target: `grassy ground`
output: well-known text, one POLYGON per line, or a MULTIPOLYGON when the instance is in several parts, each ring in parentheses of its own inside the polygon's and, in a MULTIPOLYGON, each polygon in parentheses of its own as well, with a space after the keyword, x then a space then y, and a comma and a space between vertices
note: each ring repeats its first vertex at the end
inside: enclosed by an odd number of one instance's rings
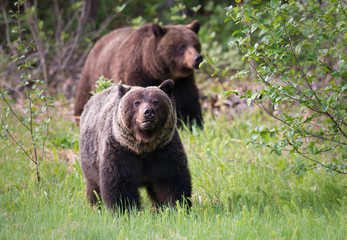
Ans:
MULTIPOLYGON (((48 145, 47 160, 40 165, 42 180, 38 185, 36 181, 34 167, 13 145, 0 151, 0 239, 224 239, 346 239, 347 233, 346 219, 347 215, 347 176, 326 173, 321 169, 296 175, 288 171, 289 165, 296 163, 296 158, 287 156, 278 157, 263 149, 245 145, 250 131, 255 125, 268 122, 259 114, 238 116, 232 121, 226 119, 222 116, 213 119, 207 115, 204 131, 181 132, 181 137, 188 155, 193 182, 193 208, 189 215, 182 209, 165 209, 158 213, 153 210, 145 192, 141 192, 143 199, 143 207, 141 211, 119 216, 106 210, 94 211, 88 204, 85 198, 85 188, 82 174, 78 159, 78 129, 73 122, 58 118, 53 121, 50 131, 48 145)), ((0 139, 1 146, 5 143, 0 139)), ((19 137, 21 132, 15 132, 19 137)))

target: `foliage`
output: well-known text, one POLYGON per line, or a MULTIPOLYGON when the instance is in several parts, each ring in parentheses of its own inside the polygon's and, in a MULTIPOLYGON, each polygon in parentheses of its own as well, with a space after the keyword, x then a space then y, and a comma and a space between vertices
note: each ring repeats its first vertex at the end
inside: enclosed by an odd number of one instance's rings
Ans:
MULTIPOLYGON (((13 27, 12 32, 18 33, 18 38, 12 43, 17 46, 19 56, 13 56, 12 60, 19 63, 18 69, 21 73, 21 87, 26 88, 25 97, 25 102, 23 111, 15 110, 15 104, 10 98, 8 90, 4 88, 0 87, 0 95, 4 104, 1 108, 0 117, 1 123, 0 127, 1 133, 1 137, 8 141, 9 145, 12 140, 16 145, 18 150, 22 151, 29 160, 34 163, 38 183, 40 180, 40 172, 39 168, 40 162, 44 160, 45 156, 45 145, 47 137, 49 123, 51 119, 49 115, 49 110, 52 106, 52 102, 47 94, 46 82, 42 81, 39 77, 32 74, 32 64, 27 60, 26 55, 30 50, 35 50, 35 43, 26 41, 22 39, 22 33, 26 30, 21 27, 20 16, 20 8, 23 4, 23 1, 16 2, 17 7, 17 11, 12 13, 17 20, 17 26, 13 27), (15 121, 18 123, 14 126, 10 126, 10 122, 15 121), (17 134, 16 132, 18 128, 22 130, 21 134, 17 134)), ((8 145, 4 145, 5 149, 8 145)))
POLYGON ((109 79, 104 77, 105 76, 100 76, 98 80, 97 80, 95 84, 96 89, 95 93, 93 90, 91 93, 93 95, 94 95, 99 92, 113 86, 115 86, 118 84, 112 83, 113 79, 109 79))
MULTIPOLYGON (((247 98, 247 102, 255 104, 275 119, 279 121, 280 125, 259 126, 254 129, 251 142, 259 144, 270 148, 276 155, 281 156, 282 152, 299 154, 299 165, 294 169, 306 170, 323 167, 330 171, 341 173, 346 173, 347 165, 347 111, 346 107, 347 97, 347 67, 346 54, 347 6, 343 1, 327 0, 320 5, 317 1, 277 1, 273 0, 254 6, 260 1, 254 1, 253 5, 246 2, 235 7, 231 6, 227 8, 228 20, 233 20, 241 29, 233 33, 234 39, 230 42, 231 46, 237 48, 251 67, 251 78, 257 83, 255 90, 244 92, 238 88, 235 93, 247 98), (304 163, 306 159, 311 160, 310 164, 304 163), (321 161, 319 155, 324 156, 321 161)), ((247 78, 249 71, 243 71, 231 76, 231 80, 247 78)))
MULTIPOLYGON (((214 67, 217 68, 222 69, 227 72, 232 73, 238 70, 242 70, 246 67, 245 63, 241 61, 241 56, 237 49, 231 47, 228 44, 232 37, 231 33, 236 31, 240 28, 234 23, 230 21, 228 25, 224 23, 225 17, 225 4, 218 4, 218 1, 207 1, 203 7, 204 11, 209 13, 210 16, 206 18, 205 16, 197 16, 201 23, 202 23, 199 35, 202 45, 203 54, 205 55, 205 58, 214 58, 214 67)), ((198 71, 209 71, 209 68, 202 68, 198 71)), ((214 75, 214 77, 218 77, 218 75, 214 75)))

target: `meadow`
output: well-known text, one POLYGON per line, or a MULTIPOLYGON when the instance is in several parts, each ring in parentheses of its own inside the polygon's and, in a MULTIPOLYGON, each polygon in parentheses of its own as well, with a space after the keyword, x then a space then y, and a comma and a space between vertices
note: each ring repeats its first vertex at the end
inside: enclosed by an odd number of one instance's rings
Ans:
POLYGON ((33 1, 10 1, 0 4, 0 25, 3 33, 0 37, 0 160, 0 239, 212 239, 347 239, 347 174, 338 174, 336 169, 346 172, 346 68, 346 1, 240 1, 230 1, 198 1, 206 5, 193 6, 197 1, 112 1, 108 0, 70 1, 52 1, 33 1), (172 208, 154 209, 145 191, 141 190, 142 208, 125 214, 111 212, 101 205, 100 209, 91 207, 85 196, 85 186, 79 160, 79 129, 72 117, 72 104, 76 85, 88 52, 98 38, 119 26, 140 26, 146 22, 178 24, 191 22, 195 18, 202 22, 199 34, 205 61, 195 76, 206 105, 220 107, 217 111, 204 111, 205 129, 179 130, 188 158, 193 187, 192 208, 189 212, 179 206, 172 208), (255 127, 265 129, 281 124, 254 107, 245 109, 240 113, 226 113, 237 109, 222 109, 217 101, 234 94, 244 97, 250 105, 270 101, 269 110, 276 110, 280 104, 287 115, 281 121, 288 126, 272 132, 276 136, 288 136, 295 147, 300 146, 302 138, 310 148, 302 148, 313 160, 330 166, 331 172, 319 164, 311 165, 301 156, 282 151, 279 156, 262 146, 248 144, 255 127), (44 159, 40 159, 40 179, 38 183, 35 165, 8 136, 8 128, 14 138, 23 140, 22 145, 27 148, 45 138, 46 134, 30 136, 30 131, 38 132, 44 129, 48 111, 52 116, 46 141, 44 159), (32 127, 24 128, 6 107, 7 98, 21 121, 32 127), (47 96, 55 96, 52 110, 47 96), (248 70, 257 71, 249 76, 248 70), (253 83, 261 83, 260 88, 253 83))
MULTIPOLYGON (((0 151, 0 239, 228 239, 346 239, 347 233, 346 219, 347 215, 347 176, 328 172, 320 168, 296 174, 290 169, 298 160, 295 156, 270 154, 268 149, 247 144, 251 131, 255 126, 272 124, 268 117, 257 111, 247 111, 230 119, 224 113, 216 116, 206 113, 204 130, 199 130, 195 128, 191 131, 180 130, 180 134, 188 156, 193 185, 192 210, 188 213, 180 207, 176 209, 166 208, 156 212, 153 208, 145 192, 141 189, 142 201, 142 210, 122 215, 110 212, 102 206, 100 210, 92 209, 86 200, 84 181, 79 162, 78 147, 79 129, 73 121, 64 117, 56 108, 48 136, 46 158, 40 165, 41 175, 41 182, 37 183, 34 166, 12 143, 0 151)), ((14 135, 21 136, 22 131, 18 127, 14 135)), ((1 138, 0 145, 4 147, 5 141, 1 138)))

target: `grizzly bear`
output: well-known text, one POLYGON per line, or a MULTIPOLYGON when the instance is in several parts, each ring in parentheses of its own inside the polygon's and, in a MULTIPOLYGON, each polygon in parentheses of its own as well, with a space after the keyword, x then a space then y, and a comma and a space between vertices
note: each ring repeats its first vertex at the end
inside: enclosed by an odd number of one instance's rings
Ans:
MULTIPOLYGON (((79 81, 76 94, 75 112, 75 116, 80 116, 83 110, 84 106, 91 96, 90 92, 95 90, 95 83, 101 75, 112 80, 116 83, 120 82, 127 85, 144 87, 151 86, 158 86, 166 79, 173 79, 175 83, 175 89, 174 94, 178 116, 186 125, 191 125, 192 121, 195 121, 199 127, 202 127, 202 118, 201 107, 199 101, 199 94, 194 77, 194 69, 198 68, 203 59, 200 54, 201 50, 201 45, 197 34, 201 24, 196 20, 187 25, 160 26, 156 23, 150 24, 146 24, 142 27, 137 29, 129 28, 121 28, 106 35, 99 40, 89 54, 79 81)), ((181 121, 178 121, 178 125, 181 126, 181 121)))
POLYGON ((145 187, 152 201, 156 207, 165 206, 174 206, 177 200, 186 207, 191 207, 191 177, 188 167, 187 158, 177 130, 175 104, 173 97, 174 81, 167 80, 157 87, 133 87, 120 84, 102 91, 91 98, 85 106, 80 123, 80 151, 81 163, 86 185, 86 195, 89 201, 94 205, 99 197, 103 200, 106 206, 111 209, 119 209, 123 211, 127 209, 140 208, 139 187, 145 187))

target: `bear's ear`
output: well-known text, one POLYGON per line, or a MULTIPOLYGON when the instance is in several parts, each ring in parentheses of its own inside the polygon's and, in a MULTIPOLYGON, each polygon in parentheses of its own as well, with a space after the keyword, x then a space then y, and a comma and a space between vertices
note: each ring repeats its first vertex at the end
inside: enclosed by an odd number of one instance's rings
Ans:
POLYGON ((165 29, 160 26, 156 23, 153 23, 152 25, 152 29, 153 33, 155 36, 156 37, 161 37, 165 35, 166 31, 165 29))
POLYGON ((198 20, 194 20, 193 22, 188 25, 187 24, 187 28, 192 30, 193 31, 197 34, 199 32, 200 26, 200 22, 198 20))
POLYGON ((163 91, 171 98, 173 94, 174 85, 174 81, 170 79, 166 79, 168 80, 165 80, 162 84, 158 86, 159 89, 163 91))
POLYGON ((126 87, 120 84, 118 86, 118 94, 121 99, 131 88, 132 87, 126 87))

